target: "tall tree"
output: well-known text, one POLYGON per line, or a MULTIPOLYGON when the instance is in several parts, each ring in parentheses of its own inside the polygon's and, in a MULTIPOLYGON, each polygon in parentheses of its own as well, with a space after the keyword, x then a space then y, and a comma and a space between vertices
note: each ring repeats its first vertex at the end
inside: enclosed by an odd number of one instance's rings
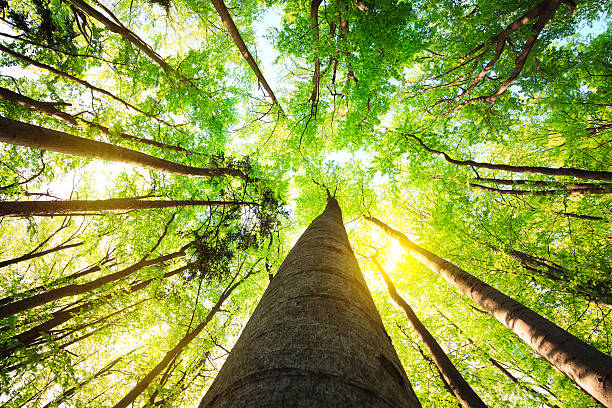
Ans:
POLYGON ((59 215, 69 213, 85 213, 95 211, 132 210, 158 208, 189 207, 194 206, 232 206, 257 205, 253 202, 239 201, 190 200, 145 200, 138 198, 114 198, 116 199, 98 200, 76 200, 32 201, 0 202, 0 216, 16 217, 21 216, 54 215, 59 215))
POLYGON ((447 384, 461 404, 464 408, 481 407, 488 407, 476 393, 463 377, 436 340, 419 319, 411 307, 398 293, 393 282, 388 274, 377 259, 377 256, 369 257, 383 277, 387 286, 389 293, 393 299, 404 311, 409 322, 428 351, 447 384))
POLYGON ((294 246, 270 284, 225 363, 201 402, 199 407, 215 407, 244 405, 275 406, 286 405, 351 406, 378 405, 416 407, 420 406, 385 330, 358 266, 344 229, 340 207, 334 198, 328 197, 325 211, 313 221, 294 246))
POLYGON ((377 225, 392 237, 396 239, 409 254, 437 273, 460 291, 470 298, 514 333, 554 366, 600 402, 608 407, 612 407, 612 358, 587 344, 540 315, 460 268, 410 241, 405 235, 372 216, 365 218, 377 225))
POLYGON ((121 147, 106 143, 78 137, 60 131, 49 129, 26 123, 9 119, 4 117, 0 117, 0 141, 6 143, 33 148, 59 152, 77 156, 125 163, 169 173, 190 176, 201 176, 205 177, 226 176, 238 177, 248 180, 248 176, 238 169, 228 168, 198 168, 173 162, 121 147))

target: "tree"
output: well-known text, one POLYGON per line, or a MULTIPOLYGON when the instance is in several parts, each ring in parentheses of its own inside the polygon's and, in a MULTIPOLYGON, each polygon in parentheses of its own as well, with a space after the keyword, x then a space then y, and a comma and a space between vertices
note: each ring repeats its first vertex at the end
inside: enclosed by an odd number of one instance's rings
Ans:
POLYGON ((324 212, 314 220, 295 245, 270 284, 223 367, 201 402, 200 407, 241 405, 245 403, 269 406, 283 405, 330 405, 357 406, 383 404, 393 406, 420 406, 382 324, 354 257, 343 224, 340 207, 334 198, 329 197, 324 212))
MULTIPOLYGON (((612 150, 610 0, 469 1, 401 2, 386 0, 323 1, 85 0, 0 0, 0 208, 6 208, 0 222, 0 303, 10 316, 0 318, 0 348, 6 357, 0 365, 0 399, 3 408, 54 405, 101 407, 129 400, 133 406, 196 406, 210 387, 266 287, 291 290, 293 280, 274 275, 298 237, 321 211, 321 186, 331 189, 342 208, 351 247, 363 254, 372 245, 385 250, 384 266, 393 273, 393 284, 478 396, 498 408, 522 408, 542 404, 557 408, 601 406, 504 326, 492 322, 489 313, 413 258, 403 256, 400 246, 371 223, 361 222, 363 213, 375 215, 440 257, 462 268, 600 352, 611 355, 612 216, 609 193, 612 150), (232 291, 213 315, 209 314, 226 289, 247 270, 255 272, 232 291), (138 267, 187 246, 182 256, 138 267), (252 205, 195 205, 206 202, 257 203, 252 205)), ((359 260, 361 272, 398 357, 373 363, 403 369, 422 406, 457 408, 457 399, 414 333, 397 326, 407 318, 393 303, 375 266, 359 260)), ((339 313, 325 302, 317 312, 323 322, 363 303, 363 291, 349 292, 339 313)), ((275 310, 276 290, 265 301, 275 310)), ((339 254, 323 247, 331 261, 339 254)))
POLYGON ((387 285, 389 293, 393 299, 404 311, 408 320, 434 361, 445 382, 459 401, 463 407, 488 407, 474 391, 463 377, 431 334, 418 318, 410 306, 398 293, 390 277, 379 262, 376 256, 370 258, 384 279, 387 285))
POLYGON ((418 246, 401 233, 373 217, 365 217, 377 225, 394 238, 414 257, 441 276, 507 327, 559 370, 570 378, 600 402, 608 406, 612 404, 611 394, 607 390, 612 387, 612 358, 585 343, 538 314, 453 264, 418 246))

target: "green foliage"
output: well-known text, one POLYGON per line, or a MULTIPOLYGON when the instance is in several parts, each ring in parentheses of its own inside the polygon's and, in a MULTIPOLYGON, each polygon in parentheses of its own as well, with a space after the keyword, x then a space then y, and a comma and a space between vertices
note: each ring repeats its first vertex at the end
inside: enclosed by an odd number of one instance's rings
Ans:
POLYGON ((198 403, 276 270, 301 232, 323 209, 327 190, 338 198, 352 245, 385 324, 420 401, 427 407, 457 407, 396 305, 367 257, 375 247, 399 290, 477 392, 491 407, 596 406, 589 398, 507 330, 365 222, 361 216, 371 214, 406 233, 419 244, 471 272, 605 353, 611 354, 612 243, 610 194, 577 194, 571 189, 583 182, 609 192, 609 182, 452 164, 423 146, 446 153, 451 159, 500 164, 610 171, 612 117, 610 110, 612 50, 608 1, 564 2, 542 28, 517 77, 494 101, 464 102, 493 94, 516 71, 517 59, 534 30, 536 17, 512 32, 496 60, 493 46, 478 56, 508 25, 538 5, 513 0, 456 2, 352 1, 321 2, 313 22, 310 2, 230 1, 226 3, 243 39, 279 99, 273 107, 209 1, 198 0, 87 2, 129 30, 164 59, 171 69, 164 68, 139 49, 133 39, 112 31, 67 0, 0 0, 1 44, 11 50, 67 74, 62 76, 2 53, 0 86, 72 115, 78 125, 0 97, 1 116, 113 144, 188 166, 240 170, 249 181, 234 177, 190 177, 5 144, 0 147, 0 200, 7 201, 125 198, 234 201, 232 205, 1 219, 0 226, 0 261, 79 242, 83 245, 0 267, 0 305, 68 285, 91 282, 140 262, 184 249, 180 256, 136 271, 84 294, 56 299, 2 320, 0 335, 0 366, 0 403, 7 407, 56 405, 95 407, 117 402, 207 315, 226 287, 247 276, 202 331, 135 401, 135 406, 192 406, 198 403), (52 318, 59 311, 84 305, 68 320, 20 348, 14 337, 52 318), (264 17, 281 20, 280 26, 261 33, 264 17), (275 72, 271 72, 271 43, 276 50, 275 72), (111 96, 86 86, 82 81, 109 92, 111 96), (499 191, 487 191, 469 184, 480 184, 499 191))

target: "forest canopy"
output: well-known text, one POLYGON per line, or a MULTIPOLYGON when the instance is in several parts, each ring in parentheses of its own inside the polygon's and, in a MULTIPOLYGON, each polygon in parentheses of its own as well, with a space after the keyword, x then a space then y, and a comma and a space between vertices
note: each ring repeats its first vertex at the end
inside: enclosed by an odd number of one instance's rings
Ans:
POLYGON ((339 201, 350 243, 385 326, 418 399, 423 407, 457 407, 458 400, 396 301, 400 294, 476 394, 491 407, 600 407, 597 397, 563 374, 484 309, 410 254, 376 219, 404 234, 405 238, 492 286, 603 354, 612 355, 612 30, 609 0, 472 1, 315 0, 305 1, 141 0, 0 0, 0 407, 196 407, 218 373, 253 310, 298 237, 323 210, 329 194, 339 201), (397 291, 389 296, 387 284, 392 281, 397 291))

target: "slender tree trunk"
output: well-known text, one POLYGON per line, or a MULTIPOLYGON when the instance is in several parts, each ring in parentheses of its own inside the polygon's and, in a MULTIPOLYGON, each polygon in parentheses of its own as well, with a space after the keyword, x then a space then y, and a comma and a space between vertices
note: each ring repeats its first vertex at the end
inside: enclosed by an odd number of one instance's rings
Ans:
MULTIPOLYGON (((14 258, 2 261, 0 261, 0 268, 17 263, 28 260, 43 256, 48 254, 66 249, 77 247, 82 245, 85 243, 81 242, 79 243, 63 245, 60 245, 53 248, 38 252, 25 254, 21 256, 14 258)), ((0 202, 0 206, 5 203, 4 202, 0 202)))
POLYGON ((121 24, 113 21, 84 1, 82 0, 69 0, 69 2, 84 12, 88 15, 101 23, 109 30, 120 35, 143 52, 146 55, 158 64, 166 73, 170 74, 174 71, 165 60, 140 38, 134 33, 121 24))
POLYGON ((455 265, 416 245, 403 234, 373 217, 365 218, 377 225, 389 235, 397 240, 408 253, 445 279, 512 331, 535 351, 550 362, 558 370, 570 378, 583 389, 607 407, 612 407, 612 358, 582 341, 530 309, 463 270, 455 265))
POLYGON ((81 284, 71 284, 28 297, 8 304, 4 306, 0 307, 0 319, 8 317, 13 315, 56 300, 89 292, 99 288, 106 284, 122 279, 146 267, 168 261, 176 258, 185 255, 184 248, 176 252, 148 260, 142 260, 131 266, 122 270, 109 274, 89 282, 81 284))
POLYGON ((246 205, 257 205, 253 202, 233 201, 187 200, 144 200, 136 198, 117 198, 119 199, 96 200, 21 201, 9 202, 0 202, 0 216, 7 216, 11 217, 26 216, 58 215, 76 212, 84 213, 94 211, 132 210, 145 209, 196 206, 223 206, 246 205))
MULTIPOLYGON (((93 301, 89 301, 70 309, 58 311, 53 313, 50 319, 42 323, 8 339, 0 350, 0 357, 6 358, 19 348, 31 345, 37 339, 45 335, 50 335, 55 328, 68 321, 76 315, 90 310, 98 306, 100 301, 107 301, 118 295, 119 292, 113 292, 93 301)), ((127 293, 133 293, 148 286, 155 279, 149 279, 133 285, 128 289, 127 293)), ((191 266, 187 265, 162 275, 165 278, 178 274, 191 266)), ((118 313, 117 311, 97 321, 99 323, 118 313)), ((145 299, 130 306, 132 307, 150 299, 145 299)), ((80 327, 82 329, 90 325, 90 323, 80 327)))
POLYGON ((42 150, 46 150, 69 154, 75 156, 91 158, 124 163, 168 173, 190 176, 214 177, 221 176, 233 176, 248 180, 247 176, 239 170, 230 168, 200 168, 188 166, 151 156, 132 150, 106 143, 78 137, 59 131, 45 128, 6 118, 0 116, 0 142, 42 150))
MULTIPOLYGON (((78 125, 79 120, 101 131, 108 136, 113 136, 109 128, 101 125, 95 122, 76 117, 72 115, 57 109, 56 106, 65 103, 55 102, 46 102, 38 101, 5 88, 0 87, 0 98, 53 117, 59 120, 72 125, 78 125)), ((191 153, 190 151, 181 147, 167 144, 160 142, 131 135, 125 133, 121 133, 117 135, 121 138, 139 143, 157 147, 182 153, 191 153)))
POLYGON ((77 385, 68 389, 62 393, 57 397, 42 407, 45 408, 56 407, 62 402, 69 398, 80 388, 92 381, 103 376, 125 356, 120 356, 105 366, 97 372, 88 378, 82 381, 77 385))
POLYGON ((466 381, 436 340, 418 318, 413 310, 410 306, 398 293, 393 282, 376 257, 372 257, 371 260, 385 280, 389 293, 393 299, 404 311, 409 322, 432 357, 437 367, 455 396, 464 408, 486 408, 487 406, 466 381))
POLYGON ((72 280, 97 272, 101 270, 101 265, 107 262, 102 262, 98 265, 95 265, 75 273, 69 275, 64 277, 59 278, 46 285, 43 285, 21 292, 18 294, 0 299, 0 306, 1 306, 27 296, 30 296, 35 293, 42 291, 54 286, 59 282, 72 280))
POLYGON ((519 173, 541 174, 555 176, 565 176, 591 180, 612 181, 612 172, 604 171, 598 171, 584 170, 576 168, 554 168, 535 166, 516 166, 501 164, 497 164, 476 162, 472 160, 457 160, 452 158, 445 152, 430 148, 418 137, 409 133, 394 132, 400 134, 407 138, 409 137, 415 140, 427 151, 434 154, 441 155, 448 162, 457 165, 496 170, 519 173))
POLYGON ((72 125, 77 125, 78 123, 75 118, 68 114, 57 109, 57 105, 64 105, 64 103, 44 102, 38 101, 10 90, 6 88, 0 87, 0 98, 11 102, 45 114, 72 125))
POLYGON ((325 211, 313 221, 292 249, 271 282, 218 375, 201 402, 199 407, 236 407, 243 406, 276 407, 286 406, 315 407, 360 407, 369 406, 402 407, 420 407, 374 304, 351 248, 343 225, 341 211, 335 199, 329 197, 325 211))
POLYGON ((564 195, 568 194, 573 195, 598 194, 612 194, 612 189, 608 188, 602 188, 594 184, 589 187, 585 186, 576 185, 558 189, 548 190, 530 190, 508 189, 500 189, 482 185, 480 184, 470 182, 469 186, 483 190, 496 193, 521 196, 547 196, 564 195))
POLYGON ((527 385, 509 372, 500 362, 495 359, 485 350, 484 350, 478 345, 468 336, 464 333, 462 329, 458 326, 439 309, 435 307, 438 314, 443 318, 462 335, 465 337, 469 344, 476 348, 481 350, 481 351, 492 365, 497 369, 507 378, 513 383, 518 385, 524 390, 528 392, 551 408, 560 408, 559 406, 549 400, 546 396, 527 385))
POLYGON ((277 105, 282 115, 286 116, 274 93, 248 49, 242 38, 240 33, 235 24, 223 0, 212 0, 213 5, 218 14, 240 52, 256 76, 258 81, 264 88, 273 102, 273 103, 277 105))
POLYGON ((211 309, 203 321, 193 330, 182 338, 175 347, 168 351, 162 360, 119 401, 114 406, 114 408, 126 408, 135 401, 138 396, 143 393, 154 380, 164 369, 172 361, 177 358, 192 340, 199 335, 219 310, 225 301, 233 291, 237 287, 248 277, 249 273, 245 278, 236 282, 232 282, 231 286, 225 289, 214 306, 211 309))
POLYGON ((609 282, 597 281, 592 279, 576 278, 573 273, 567 271, 561 266, 546 259, 541 258, 513 249, 503 251, 508 255, 522 264, 525 269, 534 273, 556 282, 572 282, 566 285, 570 292, 574 292, 590 300, 607 307, 612 308, 612 286, 609 282))

